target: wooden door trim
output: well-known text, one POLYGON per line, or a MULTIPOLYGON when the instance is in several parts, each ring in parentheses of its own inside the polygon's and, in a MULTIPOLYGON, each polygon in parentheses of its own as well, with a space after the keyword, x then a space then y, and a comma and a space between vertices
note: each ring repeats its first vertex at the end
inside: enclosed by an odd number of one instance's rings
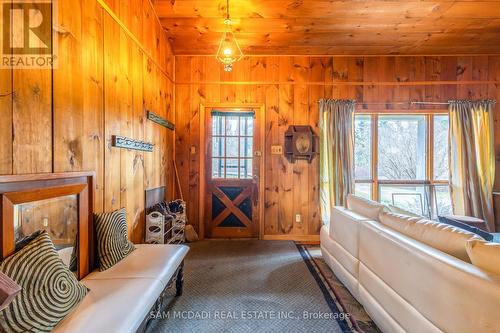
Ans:
POLYGON ((264 190, 265 152, 265 104, 259 103, 207 103, 200 104, 199 111, 200 117, 199 158, 199 208, 200 212, 198 221, 199 227, 199 233, 200 239, 205 239, 205 205, 206 181, 205 172, 206 168, 205 164, 205 160, 208 153, 206 142, 206 111, 215 108, 227 109, 230 108, 246 110, 253 109, 258 120, 258 133, 254 134, 259 136, 260 147, 257 150, 261 151, 261 155, 259 158, 259 200, 258 204, 259 220, 259 239, 263 239, 264 229, 264 212, 263 208, 264 196, 264 190))

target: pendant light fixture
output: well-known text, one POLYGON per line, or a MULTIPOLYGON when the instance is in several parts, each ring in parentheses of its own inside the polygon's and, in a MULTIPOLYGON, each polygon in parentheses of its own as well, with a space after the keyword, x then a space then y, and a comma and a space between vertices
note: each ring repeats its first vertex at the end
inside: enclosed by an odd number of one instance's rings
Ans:
POLYGON ((231 22, 229 11, 229 0, 227 0, 226 11, 226 17, 224 21, 225 29, 219 45, 218 51, 216 57, 224 66, 224 70, 228 72, 232 71, 233 63, 238 61, 244 56, 237 41, 236 40, 232 31, 231 22))

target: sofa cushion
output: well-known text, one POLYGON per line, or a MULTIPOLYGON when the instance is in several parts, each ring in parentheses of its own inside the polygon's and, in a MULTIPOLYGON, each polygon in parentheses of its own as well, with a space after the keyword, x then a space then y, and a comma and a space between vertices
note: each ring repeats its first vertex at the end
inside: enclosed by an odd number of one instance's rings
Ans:
POLYGON ((386 226, 403 234, 408 235, 412 232, 410 230, 414 223, 422 219, 422 217, 414 217, 392 212, 391 213, 387 212, 382 212, 379 217, 380 222, 386 226))
POLYGON ((8 307, 0 312, 0 332, 49 332, 84 298, 88 291, 86 287, 80 283, 60 258, 48 234, 44 231, 27 243, 17 252, 3 260, 0 265, 0 271, 9 277, 22 287, 22 290, 8 307))
POLYGON ((455 257, 464 261, 471 262, 467 253, 466 246, 468 240, 477 239, 483 239, 473 233, 443 223, 391 213, 385 212, 380 213, 380 222, 394 230, 455 257))
MULTIPOLYGON (((407 328, 406 332, 419 333, 443 333, 407 301, 396 292, 371 270, 361 263, 359 269, 359 285, 360 295, 364 305, 369 302, 375 302, 386 312, 390 314, 397 322, 401 326, 407 328), (368 294, 374 299, 367 299, 366 294, 368 294)), ((373 319, 378 324, 385 318, 381 318, 378 312, 373 319)))
POLYGON ((110 268, 131 253, 135 249, 133 244, 129 241, 128 236, 126 217, 126 212, 124 208, 107 213, 96 214, 94 219, 96 232, 99 269, 103 271, 110 268))
POLYGON ((388 211, 389 211, 396 214, 407 215, 407 216, 414 217, 423 218, 423 216, 422 216, 406 210, 402 208, 392 205, 388 205, 388 211))
POLYGON ((347 208, 355 212, 372 220, 378 221, 379 214, 387 208, 384 205, 377 202, 359 197, 349 194, 347 197, 347 208))
POLYGON ((500 243, 490 243, 485 241, 479 240, 471 240, 467 242, 467 252, 471 260, 472 264, 478 267, 487 271, 500 275, 500 243))
MULTIPOLYGON (((365 266, 391 289, 443 332, 455 332, 459 333, 478 332, 500 332, 500 322, 498 318, 498 301, 500 297, 500 276, 488 273, 470 264, 451 256, 391 229, 377 222, 368 221, 360 224, 360 286, 368 288, 368 282, 364 279, 369 277, 362 274, 361 267, 365 266)), ((400 323, 407 333, 417 331, 413 326, 404 326, 402 320, 400 323)), ((394 319, 398 320, 397 313, 392 313, 394 319)), ((376 302, 382 302, 383 298, 378 298, 376 302)))
POLYGON ((336 241, 355 258, 358 258, 358 224, 362 221, 370 220, 366 217, 358 214, 343 207, 333 207, 331 214, 331 219, 329 227, 329 233, 331 238, 336 241))
POLYGON ((328 229, 324 225, 320 232, 320 239, 321 247, 326 251, 330 253, 353 277, 358 278, 358 270, 359 260, 351 255, 348 251, 343 248, 338 242, 332 239, 329 235, 328 229))
POLYGON ((143 244, 141 245, 136 245, 136 250, 129 255, 126 259, 119 262, 108 270, 100 272, 98 271, 93 272, 86 277, 86 280, 119 279, 128 278, 156 278, 160 280, 163 286, 167 284, 186 255, 189 249, 186 245, 143 244))

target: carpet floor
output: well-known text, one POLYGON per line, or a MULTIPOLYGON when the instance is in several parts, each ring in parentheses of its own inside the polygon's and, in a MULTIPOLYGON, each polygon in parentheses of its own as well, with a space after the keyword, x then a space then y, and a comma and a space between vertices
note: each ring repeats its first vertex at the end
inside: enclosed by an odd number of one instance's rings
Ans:
POLYGON ((334 332, 351 332, 362 331, 358 323, 352 319, 335 297, 311 263, 308 249, 290 242, 246 240, 200 241, 190 245, 190 251, 185 262, 184 294, 178 298, 173 298, 166 310, 156 314, 148 327, 148 332, 334 332))

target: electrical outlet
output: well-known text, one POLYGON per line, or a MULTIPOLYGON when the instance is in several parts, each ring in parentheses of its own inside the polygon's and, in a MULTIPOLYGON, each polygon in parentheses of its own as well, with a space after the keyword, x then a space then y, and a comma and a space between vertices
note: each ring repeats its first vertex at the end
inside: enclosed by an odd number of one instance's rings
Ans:
POLYGON ((276 155, 281 155, 283 153, 283 149, 281 145, 275 145, 271 146, 271 154, 276 155))
POLYGON ((197 146, 192 146, 191 145, 190 150, 191 155, 195 155, 197 150, 196 147, 197 146))
POLYGON ((44 227, 48 227, 49 225, 49 221, 47 217, 45 217, 44 219, 43 217, 42 223, 44 227))
POLYGON ((301 214, 296 214, 295 217, 295 222, 298 223, 302 223, 301 216, 301 214))

